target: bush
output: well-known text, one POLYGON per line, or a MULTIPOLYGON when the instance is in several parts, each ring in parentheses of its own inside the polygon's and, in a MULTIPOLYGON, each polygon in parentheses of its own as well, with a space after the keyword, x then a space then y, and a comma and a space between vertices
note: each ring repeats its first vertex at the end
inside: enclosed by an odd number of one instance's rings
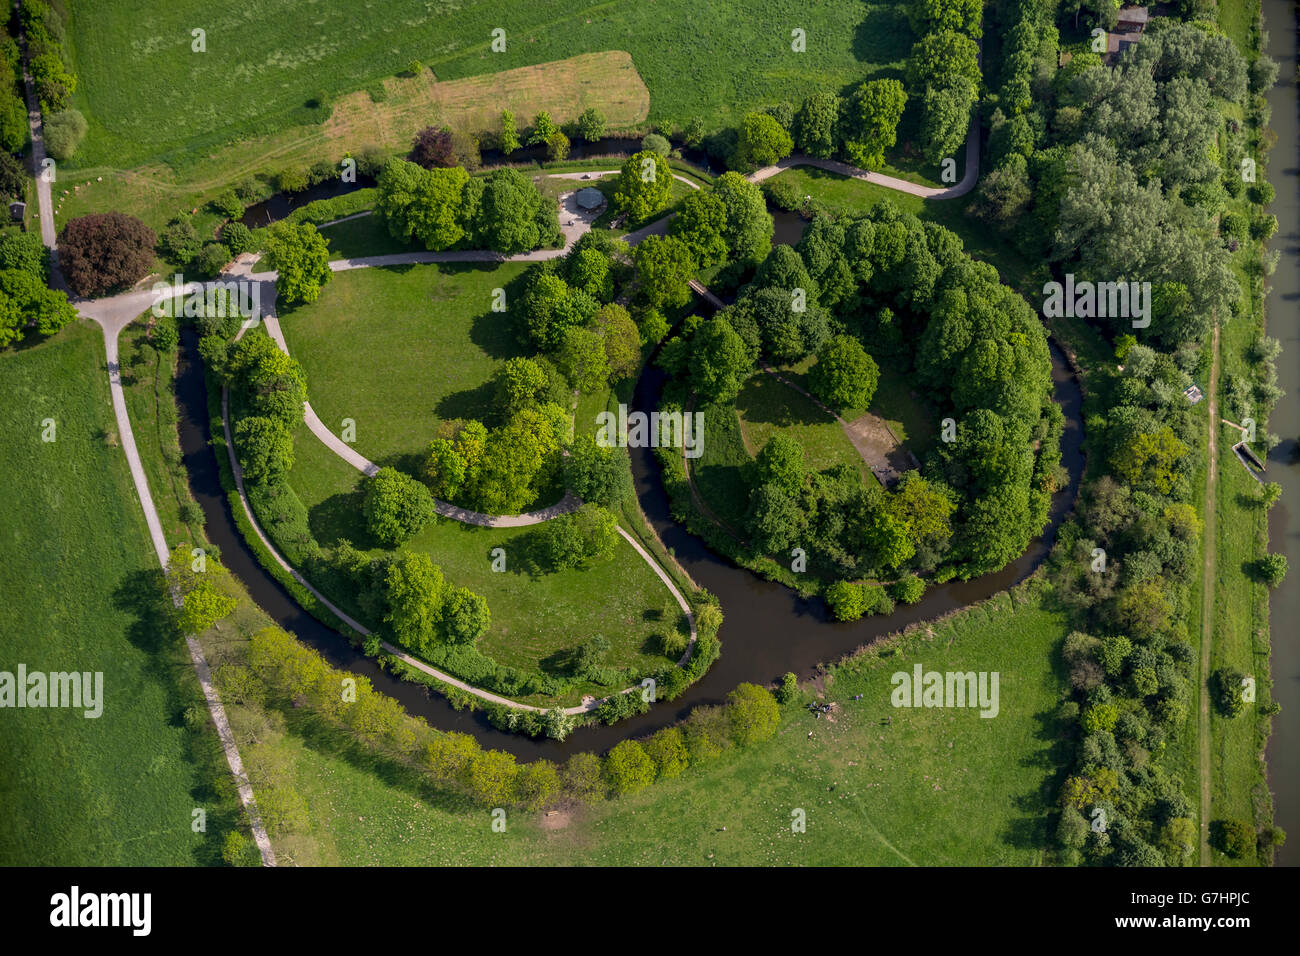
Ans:
POLYGON ((153 266, 157 235, 138 219, 118 212, 81 216, 69 221, 60 234, 58 242, 61 268, 70 287, 80 296, 91 297, 128 288, 146 276, 153 266))
POLYGON ((451 132, 446 129, 440 129, 430 126, 422 129, 415 137, 409 157, 411 161, 427 169, 438 168, 449 168, 457 165, 451 132))
POLYGON ((792 702, 798 695, 798 687, 797 676, 792 672, 787 672, 783 677, 776 693, 776 698, 780 704, 787 704, 792 702))
POLYGON ((70 159, 77 151, 88 129, 88 124, 82 113, 76 110, 66 110, 49 117, 44 124, 45 143, 51 156, 60 161, 70 159))
POLYGON ((664 158, 668 157, 671 151, 671 146, 668 140, 662 135, 655 133, 649 133, 641 140, 641 151, 650 151, 655 153, 664 158))
POLYGON ((900 578, 891 588, 894 599, 910 605, 915 604, 921 599, 925 591, 925 584, 916 574, 911 574, 900 578))
POLYGON ((220 215, 229 220, 236 220, 243 216, 245 208, 243 203, 236 194, 233 188, 224 191, 211 202, 212 208, 220 215))
POLYGON ((160 244, 161 252, 174 263, 184 266, 193 261, 202 249, 202 241, 196 229, 188 218, 172 220, 164 232, 160 244))
POLYGON ((1283 581, 1288 569, 1288 564, 1286 555, 1279 553, 1265 555, 1251 564, 1251 573, 1254 578, 1271 588, 1277 587, 1283 581))
POLYGON ((195 261, 195 268, 201 277, 210 278, 217 276, 232 258, 230 250, 223 244, 215 241, 205 244, 195 261))

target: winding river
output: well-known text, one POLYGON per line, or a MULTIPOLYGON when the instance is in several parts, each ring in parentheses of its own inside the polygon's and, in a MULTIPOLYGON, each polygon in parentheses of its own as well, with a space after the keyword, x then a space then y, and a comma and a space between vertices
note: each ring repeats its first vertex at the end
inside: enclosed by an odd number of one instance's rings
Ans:
MULTIPOLYGON (((234 524, 212 449, 205 378, 197 350, 198 335, 188 327, 182 335, 177 385, 181 445, 194 496, 204 512, 208 537, 220 548, 222 561, 242 582, 254 600, 278 624, 337 666, 370 678, 376 689, 397 699, 411 712, 438 728, 472 733, 484 746, 505 750, 525 759, 544 757, 559 760, 578 750, 604 750, 628 736, 644 735, 681 718, 696 705, 720 702, 739 682, 770 683, 789 670, 808 677, 820 662, 833 660, 900 628, 985 599, 1023 579, 1043 560, 1073 500, 1082 474, 1080 390, 1058 350, 1052 349, 1055 396, 1067 417, 1061 453, 1070 481, 1053 499, 1049 526, 1016 561, 999 571, 968 582, 951 582, 931 588, 918 605, 901 607, 892 615, 843 624, 828 620, 821 599, 805 600, 784 586, 759 579, 712 553, 703 543, 673 521, 652 449, 631 449, 636 491, 646 516, 689 574, 721 600, 726 619, 722 632, 723 653, 706 675, 674 702, 657 704, 650 712, 615 725, 584 728, 565 741, 534 740, 494 729, 481 714, 454 710, 442 696, 388 675, 338 633, 312 617, 261 567, 234 524)), ((652 363, 637 385, 633 404, 636 409, 655 409, 665 377, 652 363)))

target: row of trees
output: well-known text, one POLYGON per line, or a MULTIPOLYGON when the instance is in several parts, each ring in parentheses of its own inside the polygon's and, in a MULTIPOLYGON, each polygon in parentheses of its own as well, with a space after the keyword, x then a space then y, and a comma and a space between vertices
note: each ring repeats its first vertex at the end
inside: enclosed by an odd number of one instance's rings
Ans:
MULTIPOLYGON (((367 747, 403 765, 421 770, 435 783, 461 788, 469 797, 484 807, 519 807, 534 811, 565 800, 589 803, 634 793, 660 779, 675 779, 692 766, 706 765, 728 749, 752 746, 771 738, 779 728, 780 710, 770 690, 751 684, 740 684, 721 706, 696 708, 682 724, 663 729, 644 741, 624 740, 603 757, 586 752, 575 753, 561 766, 545 758, 520 765, 512 754, 482 749, 472 735, 436 732, 408 716, 396 702, 375 691, 368 680, 333 669, 317 652, 303 647, 279 628, 266 628, 252 635, 246 665, 226 665, 216 673, 222 695, 268 702, 282 708, 299 701, 367 747), (351 683, 348 694, 343 693, 345 676, 351 683)), ((574 720, 554 710, 541 718, 566 735, 574 720)))
POLYGON ((29 334, 52 335, 75 319, 78 314, 65 293, 48 288, 49 256, 37 233, 11 233, 0 237, 0 349, 14 345, 29 334))
POLYGON ((402 241, 421 244, 427 249, 441 251, 453 248, 491 249, 507 256, 562 242, 555 202, 541 195, 529 178, 515 169, 500 168, 484 177, 472 177, 461 167, 427 169, 406 160, 391 159, 379 175, 376 209, 385 217, 391 234, 402 241))

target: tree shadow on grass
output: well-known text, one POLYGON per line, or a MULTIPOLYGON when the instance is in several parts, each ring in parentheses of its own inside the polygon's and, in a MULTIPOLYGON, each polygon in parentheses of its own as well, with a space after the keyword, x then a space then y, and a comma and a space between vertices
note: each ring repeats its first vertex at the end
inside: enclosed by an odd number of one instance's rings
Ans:
POLYGON ((440 399, 434 409, 435 413, 445 421, 457 419, 473 419, 481 421, 489 428, 502 424, 495 399, 495 385, 492 380, 488 380, 471 389, 465 389, 445 395, 440 399))
POLYGON ((809 400, 783 383, 769 376, 754 379, 737 400, 736 407, 745 421, 757 424, 768 424, 784 427, 795 425, 814 425, 825 424, 831 420, 830 416, 818 408, 809 400))
POLYGON ((333 546, 339 540, 345 538, 358 548, 369 549, 378 545, 365 525, 362 509, 363 495, 358 491, 332 495, 310 509, 308 515, 308 524, 313 536, 324 547, 333 546))

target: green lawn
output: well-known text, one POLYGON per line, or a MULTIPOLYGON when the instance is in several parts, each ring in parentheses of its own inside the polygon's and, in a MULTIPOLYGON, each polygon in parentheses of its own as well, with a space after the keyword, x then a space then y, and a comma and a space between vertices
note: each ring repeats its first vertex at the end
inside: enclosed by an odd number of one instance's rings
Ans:
MULTIPOLYGON (((598 633, 611 643, 606 664, 652 669, 668 662, 661 650, 661 637, 669 631, 689 633, 678 605, 656 575, 622 538, 611 561, 587 569, 531 575, 525 559, 536 528, 494 529, 475 527, 439 518, 408 543, 407 549, 427 551, 454 585, 467 587, 486 598, 493 618, 489 630, 476 646, 500 663, 535 671, 563 673, 564 655, 598 633), (499 547, 506 551, 506 572, 491 571, 492 550, 499 547)), ((373 545, 361 517, 359 487, 362 476, 319 442, 304 426, 295 434, 295 465, 289 481, 308 510, 313 534, 324 547, 346 538, 362 549, 373 545)), ((577 704, 583 693, 606 694, 611 689, 582 684, 565 696, 564 705, 577 704)), ((371 627, 380 622, 366 620, 349 594, 330 594, 331 598, 371 627)), ((526 702, 544 704, 549 700, 528 698, 526 702)))
POLYGON ((844 463, 866 475, 870 474, 861 457, 835 419, 806 396, 768 374, 760 372, 749 379, 734 402, 739 415, 741 432, 747 449, 755 457, 775 434, 783 433, 803 446, 805 466, 812 470, 821 471, 844 463))
POLYGON ((121 448, 111 408, 101 333, 88 323, 73 325, 45 344, 0 355, 0 432, 5 438, 0 474, 6 493, 0 511, 0 563, 4 568, 4 601, 0 603, 0 669, 13 672, 21 662, 31 671, 101 671, 104 676, 104 711, 96 720, 69 709, 5 710, 0 717, 4 772, 0 777, 0 861, 6 864, 115 865, 187 865, 214 860, 217 827, 204 834, 191 831, 191 811, 199 807, 216 814, 221 803, 193 760, 181 710, 198 688, 183 644, 163 643, 151 614, 156 558, 121 448), (42 420, 54 418, 56 441, 41 442, 42 420))
POLYGON ((620 800, 549 817, 521 812, 508 815, 506 833, 493 833, 489 813, 399 774, 383 777, 305 749, 298 763, 298 787, 310 804, 313 827, 329 835, 331 859, 354 865, 1039 865, 1048 842, 1054 777, 1055 710, 1061 684, 1048 663, 1067 626, 1063 619, 1031 600, 1017 607, 1004 595, 960 617, 899 639, 899 656, 870 656, 838 670, 825 697, 837 706, 830 719, 814 720, 799 703, 784 707, 776 738, 620 800), (973 710, 895 709, 890 705, 891 675, 917 663, 929 670, 998 671, 1000 712, 986 720, 973 710), (806 812, 807 832, 791 833, 793 810, 806 812))
POLYGON ((354 270, 336 274, 317 300, 285 314, 281 320, 291 354, 301 362, 307 374, 309 400, 322 421, 338 435, 345 417, 355 421, 356 450, 376 462, 417 471, 440 422, 473 417, 494 425, 491 377, 507 358, 524 354, 516 342, 510 313, 491 312, 494 288, 504 288, 510 301, 527 264, 422 265, 354 270))

